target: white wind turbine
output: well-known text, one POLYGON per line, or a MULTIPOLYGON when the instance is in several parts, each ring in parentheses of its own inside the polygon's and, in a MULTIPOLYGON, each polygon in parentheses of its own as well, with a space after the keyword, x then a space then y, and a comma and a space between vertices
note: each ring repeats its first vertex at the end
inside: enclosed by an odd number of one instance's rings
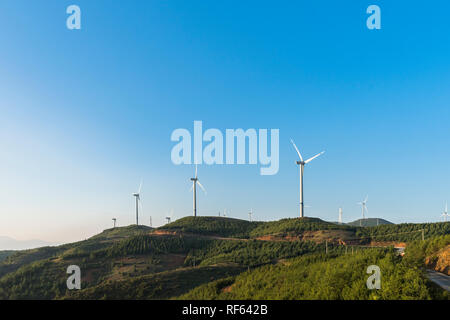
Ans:
POLYGON ((192 192, 193 190, 193 216, 196 217, 197 215, 197 204, 196 197, 197 192, 196 185, 197 187, 197 183, 206 195, 206 191, 202 184, 200 182, 198 178, 197 171, 197 166, 196 164, 195 171, 195 177, 190 179, 193 183, 191 190, 192 192))
POLYGON ((139 207, 140 205, 142 210, 142 208, 140 196, 141 191, 143 182, 142 179, 137 193, 133 193, 134 198, 135 196, 136 206, 136 225, 138 225, 139 219, 139 207))
POLYGON ((444 222, 448 222, 447 221, 448 214, 447 201, 445 205, 445 210, 442 214, 441 216, 445 217, 444 218, 444 222))
POLYGON ((360 226, 362 226, 362 221, 365 220, 365 212, 369 213, 368 212, 367 206, 368 196, 369 195, 367 195, 364 201, 359 202, 356 204, 360 204, 362 207, 362 220, 360 220, 360 226))
POLYGON ((249 221, 252 222, 253 211, 254 210, 250 209, 249 214, 249 221))
POLYGON ((113 228, 116 228, 116 221, 117 219, 116 218, 112 218, 113 222, 113 228))
POLYGON ((326 152, 324 151, 304 161, 302 156, 299 150, 292 139, 291 138, 291 142, 295 149, 300 159, 300 161, 296 161, 296 164, 299 165, 300 169, 300 217, 304 217, 304 212, 303 191, 303 180, 304 166, 308 163, 310 162, 324 153, 326 152))

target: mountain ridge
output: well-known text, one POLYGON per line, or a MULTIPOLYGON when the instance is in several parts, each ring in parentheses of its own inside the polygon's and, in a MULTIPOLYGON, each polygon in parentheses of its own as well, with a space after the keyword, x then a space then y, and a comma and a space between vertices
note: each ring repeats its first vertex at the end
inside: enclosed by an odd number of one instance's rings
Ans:
POLYGON ((6 236, 0 236, 0 250, 4 251, 9 250, 23 250, 39 248, 39 247, 52 246, 56 245, 58 244, 46 241, 44 241, 39 239, 23 240, 17 240, 13 238, 6 236))

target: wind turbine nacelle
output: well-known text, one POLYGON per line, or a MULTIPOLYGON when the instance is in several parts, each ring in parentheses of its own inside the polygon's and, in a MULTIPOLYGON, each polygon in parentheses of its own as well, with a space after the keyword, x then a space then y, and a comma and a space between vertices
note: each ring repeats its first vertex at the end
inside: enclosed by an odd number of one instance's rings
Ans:
POLYGON ((133 193, 133 196, 138 197, 139 197, 139 194, 137 193, 133 193))
POLYGON ((304 164, 302 161, 296 161, 296 164, 299 165, 304 164))
POLYGON ((197 181, 199 179, 195 178, 190 178, 191 181, 197 181))

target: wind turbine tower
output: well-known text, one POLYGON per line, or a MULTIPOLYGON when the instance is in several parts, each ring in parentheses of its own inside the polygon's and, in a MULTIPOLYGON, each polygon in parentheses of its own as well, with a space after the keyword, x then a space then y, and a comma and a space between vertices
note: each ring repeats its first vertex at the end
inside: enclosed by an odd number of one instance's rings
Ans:
POLYGON ((252 222, 252 217, 253 213, 252 208, 249 213, 249 221, 252 222))
POLYGON ((112 218, 113 222, 113 228, 116 228, 116 221, 117 219, 116 218, 112 218))
POLYGON ((291 138, 291 142, 295 149, 298 155, 300 160, 295 162, 298 166, 299 164, 300 172, 300 190, 299 194, 300 198, 300 218, 304 217, 304 209, 303 188, 303 179, 304 169, 305 165, 324 153, 326 151, 323 151, 320 153, 304 161, 302 156, 299 150, 292 139, 291 138))
POLYGON ((200 182, 198 178, 197 170, 197 166, 196 164, 195 171, 195 177, 190 179, 191 180, 193 184, 191 189, 193 192, 193 216, 196 217, 197 215, 197 202, 196 197, 197 192, 196 185, 197 187, 197 183, 206 195, 206 191, 202 184, 200 182))
POLYGON ((360 226, 362 226, 362 221, 365 220, 365 212, 369 213, 368 212, 367 206, 368 196, 366 196, 365 200, 361 202, 357 202, 362 206, 362 220, 360 220, 360 226))
POLYGON ((341 206, 339 209, 339 224, 343 224, 343 210, 341 206))
POLYGON ((136 214, 136 225, 138 225, 139 219, 139 206, 141 205, 141 201, 140 196, 142 185, 142 179, 139 187, 138 192, 132 194, 135 198, 136 214))
POLYGON ((442 214, 441 216, 445 217, 444 218, 444 222, 448 222, 447 221, 448 214, 447 201, 445 205, 445 210, 442 214))

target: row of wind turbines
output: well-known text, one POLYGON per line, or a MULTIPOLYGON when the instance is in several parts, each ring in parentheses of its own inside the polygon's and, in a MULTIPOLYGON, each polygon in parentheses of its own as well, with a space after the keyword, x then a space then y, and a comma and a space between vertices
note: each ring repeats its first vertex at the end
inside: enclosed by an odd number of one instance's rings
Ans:
MULTIPOLYGON (((325 151, 323 151, 306 160, 304 160, 301 153, 293 140, 291 138, 291 142, 299 158, 295 163, 299 166, 299 214, 300 218, 304 218, 304 210, 306 206, 304 205, 303 184, 303 178, 305 166, 318 157, 325 153, 325 151)), ((193 192, 193 216, 197 217, 197 184, 206 195, 207 191, 201 183, 198 177, 198 169, 196 164, 195 169, 195 173, 194 177, 189 179, 192 181, 191 191, 193 192)), ((137 192, 133 194, 135 201, 136 225, 139 225, 139 207, 142 211, 141 199, 142 179, 139 188, 137 192)), ((365 215, 368 211, 367 205, 368 199, 368 195, 365 199, 357 204, 361 205, 362 215, 362 219, 360 219, 360 226, 362 226, 362 221, 365 220, 365 215)), ((442 214, 446 223, 448 215, 447 203, 445 204, 445 210, 442 214)), ((173 210, 172 208, 170 215, 166 216, 167 223, 170 223, 173 217, 173 210)), ((343 223, 342 217, 343 213, 342 208, 339 208, 339 223, 343 223)), ((252 208, 249 213, 249 220, 252 221, 253 211, 252 208)), ((116 227, 117 218, 113 218, 114 228, 116 227)), ((150 226, 152 226, 152 219, 150 216, 150 226)), ((224 210, 223 216, 226 217, 226 210, 224 210)))

